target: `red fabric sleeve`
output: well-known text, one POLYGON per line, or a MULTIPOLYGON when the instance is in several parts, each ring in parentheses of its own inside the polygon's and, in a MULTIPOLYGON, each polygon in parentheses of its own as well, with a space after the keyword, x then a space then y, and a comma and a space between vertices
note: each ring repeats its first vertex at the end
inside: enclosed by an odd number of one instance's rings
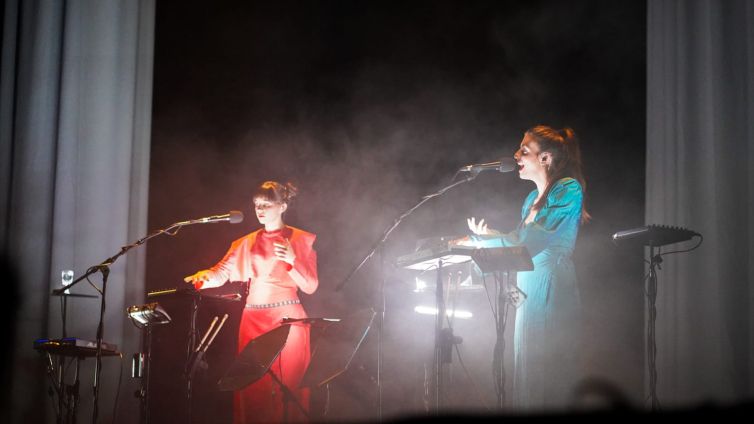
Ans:
MULTIPOLYGON (((239 258, 242 254, 242 247, 247 239, 254 236, 254 232, 252 234, 234 241, 223 258, 210 269, 214 285, 221 285, 232 278, 239 278, 233 274, 239 274, 239 258)), ((253 237, 251 241, 253 242, 253 237)))
POLYGON ((313 246, 316 239, 316 235, 301 231, 295 231, 293 237, 292 243, 296 257, 294 264, 294 268, 304 277, 305 282, 298 287, 306 294, 311 294, 315 292, 318 286, 317 261, 317 253, 313 246))

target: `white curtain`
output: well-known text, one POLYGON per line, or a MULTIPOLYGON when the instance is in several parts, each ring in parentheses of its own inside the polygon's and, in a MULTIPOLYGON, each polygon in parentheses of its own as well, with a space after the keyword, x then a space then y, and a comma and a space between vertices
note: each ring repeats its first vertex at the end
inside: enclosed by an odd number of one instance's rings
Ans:
MULTIPOLYGON (((13 422, 53 421, 43 360, 32 348, 32 341, 39 337, 58 338, 62 336, 60 301, 49 292, 60 285, 62 269, 72 269, 80 276, 86 269, 117 253, 122 246, 146 234, 154 26, 154 0, 48 0, 5 0, 0 115, 0 237, 1 248, 19 274, 16 335, 12 345, 10 417, 13 422)), ((141 334, 125 318, 124 308, 144 301, 144 246, 120 258, 112 267, 108 281, 104 341, 117 344, 124 357, 118 422, 138 422, 138 404, 132 395, 139 384, 130 378, 130 354, 139 351, 141 334)), ((73 298, 69 299, 67 335, 90 340, 96 339, 99 299, 73 298)), ((99 421, 111 421, 121 362, 116 358, 104 358, 99 403, 99 421)), ((79 420, 90 420, 94 359, 85 360, 81 375, 79 420)), ((73 290, 80 293, 98 294, 85 282, 73 290)), ((101 279, 98 275, 91 279, 101 287, 101 279)))
MULTIPOLYGON (((646 199, 646 223, 678 225, 700 232, 705 237, 702 246, 693 252, 666 256, 659 272, 657 334, 658 397, 663 406, 694 405, 707 400, 724 404, 754 399, 754 8, 752 0, 649 0, 648 5, 647 155, 646 199)), ((668 247, 684 248, 689 244, 668 247)))

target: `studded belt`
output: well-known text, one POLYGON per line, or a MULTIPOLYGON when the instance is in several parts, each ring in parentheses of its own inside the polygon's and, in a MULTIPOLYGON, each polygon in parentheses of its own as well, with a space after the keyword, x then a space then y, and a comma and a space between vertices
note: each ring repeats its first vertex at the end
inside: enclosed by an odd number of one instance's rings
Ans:
POLYGON ((302 303, 297 299, 295 300, 287 300, 273 303, 261 304, 246 304, 245 307, 255 309, 263 309, 279 307, 289 305, 298 304, 302 303))

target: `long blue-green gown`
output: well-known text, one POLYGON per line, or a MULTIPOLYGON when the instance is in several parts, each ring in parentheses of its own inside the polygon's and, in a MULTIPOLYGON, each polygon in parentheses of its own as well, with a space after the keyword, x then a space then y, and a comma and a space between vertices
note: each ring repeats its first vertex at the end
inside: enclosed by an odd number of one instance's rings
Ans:
POLYGON ((581 219, 583 194, 581 185, 575 179, 565 178, 556 182, 548 195, 546 203, 530 224, 523 224, 538 194, 537 190, 530 192, 523 205, 521 222, 516 230, 502 235, 473 236, 479 246, 486 247, 514 246, 525 245, 532 257, 535 269, 517 274, 517 285, 527 296, 526 301, 516 310, 514 340, 514 365, 513 400, 516 407, 535 410, 567 407, 576 382, 581 375, 581 362, 579 357, 580 337, 580 299, 572 257, 581 219))

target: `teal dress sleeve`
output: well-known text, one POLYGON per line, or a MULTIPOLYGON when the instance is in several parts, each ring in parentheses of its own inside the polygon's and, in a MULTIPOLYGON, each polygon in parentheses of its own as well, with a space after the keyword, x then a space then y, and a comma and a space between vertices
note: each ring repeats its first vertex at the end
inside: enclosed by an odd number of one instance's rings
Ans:
POLYGON ((570 178, 564 178, 555 183, 548 196, 544 207, 538 211, 533 221, 527 224, 524 223, 538 194, 536 190, 532 191, 524 202, 521 221, 517 229, 509 233, 494 235, 471 236, 477 247, 485 247, 525 246, 533 258, 543 253, 556 253, 569 254, 575 245, 581 214, 583 195, 582 189, 577 180, 570 178))

